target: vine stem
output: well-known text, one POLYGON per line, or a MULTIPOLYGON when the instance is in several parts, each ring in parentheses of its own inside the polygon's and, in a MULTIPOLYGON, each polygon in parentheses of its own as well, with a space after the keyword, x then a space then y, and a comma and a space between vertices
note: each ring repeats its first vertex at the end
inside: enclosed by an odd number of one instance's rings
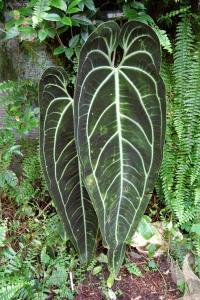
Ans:
POLYGON ((58 34, 56 34, 58 40, 61 46, 65 47, 65 46, 62 41, 58 34))

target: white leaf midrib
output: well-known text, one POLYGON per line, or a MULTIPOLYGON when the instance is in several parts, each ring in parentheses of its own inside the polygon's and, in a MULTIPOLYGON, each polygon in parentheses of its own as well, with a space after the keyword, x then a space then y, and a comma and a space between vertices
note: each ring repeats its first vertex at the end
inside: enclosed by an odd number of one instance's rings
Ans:
POLYGON ((115 237, 117 245, 118 245, 118 227, 119 223, 118 221, 120 208, 123 194, 123 170, 124 172, 123 163, 123 152, 122 133, 121 119, 120 104, 120 95, 119 76, 119 72, 117 67, 115 70, 114 77, 115 75, 115 94, 116 112, 116 116, 118 132, 119 151, 120 161, 120 193, 118 205, 116 221, 115 232, 115 237))

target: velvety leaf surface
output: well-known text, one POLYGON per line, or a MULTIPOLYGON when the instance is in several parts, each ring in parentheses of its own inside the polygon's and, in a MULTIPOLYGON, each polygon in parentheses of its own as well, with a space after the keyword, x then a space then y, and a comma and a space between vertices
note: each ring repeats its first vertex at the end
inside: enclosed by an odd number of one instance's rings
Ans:
POLYGON ((67 76, 65 71, 60 68, 49 68, 44 74, 40 82, 40 92, 39 96, 40 106, 40 147, 42 166, 48 185, 52 197, 65 225, 67 233, 70 239, 79 253, 82 261, 86 262, 91 258, 95 245, 95 240, 98 228, 96 215, 88 195, 82 184, 80 177, 79 166, 75 144, 73 118, 73 100, 69 95, 67 89, 67 76))
POLYGON ((163 82, 159 74, 161 56, 158 38, 152 29, 143 23, 131 21, 125 24, 121 30, 115 22, 109 21, 99 26, 90 36, 81 51, 75 97, 75 133, 78 152, 83 170, 86 186, 96 210, 104 243, 108 248, 108 256, 110 269, 116 276, 118 272, 124 257, 125 243, 134 233, 150 199, 162 157, 162 149, 165 132, 165 92, 163 82))

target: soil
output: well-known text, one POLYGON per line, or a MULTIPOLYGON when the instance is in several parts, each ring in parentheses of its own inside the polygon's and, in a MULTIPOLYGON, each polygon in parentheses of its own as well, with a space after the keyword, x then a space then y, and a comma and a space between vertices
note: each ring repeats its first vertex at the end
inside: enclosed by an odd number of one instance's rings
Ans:
MULTIPOLYGON (((169 259, 165 256, 160 257, 155 260, 157 264, 157 270, 145 270, 145 266, 147 266, 148 261, 147 257, 141 255, 137 253, 135 249, 131 248, 127 254, 130 260, 137 264, 142 273, 142 277, 137 277, 131 274, 127 271, 125 267, 122 267, 118 278, 112 288, 115 293, 118 300, 172 300, 180 298, 180 293, 177 287, 172 278, 170 270, 170 264, 169 259), (132 259, 131 252, 134 254, 132 259), (134 258, 137 256, 141 258, 134 258)), ((85 283, 78 286, 78 294, 75 298, 75 300, 104 300, 108 299, 102 291, 102 285, 101 283, 102 279, 98 278, 98 275, 94 276, 88 275, 87 281, 85 283)), ((155 192, 154 192, 151 199, 146 211, 147 216, 152 208, 156 213, 152 220, 157 221, 159 220, 159 211, 161 208, 161 203, 159 202, 155 192)), ((108 272, 106 269, 104 273, 105 280, 108 276, 108 272)))
MULTIPOLYGON (((170 271, 170 265, 167 257, 163 256, 156 260, 157 264, 157 270, 155 271, 145 270, 145 266, 147 266, 147 258, 143 256, 142 258, 136 259, 133 260, 138 266, 142 273, 142 277, 137 277, 128 273, 125 267, 122 267, 118 278, 112 288, 115 293, 118 300, 169 300, 178 299, 180 295, 175 283, 173 282, 172 277, 170 271)), ((92 277, 88 275, 87 281, 83 284, 78 285, 78 294, 75 298, 75 300, 104 300, 109 299, 102 293, 102 288, 101 279, 98 279, 98 275, 92 277)), ((107 278, 108 273, 105 269, 105 278, 107 278)))

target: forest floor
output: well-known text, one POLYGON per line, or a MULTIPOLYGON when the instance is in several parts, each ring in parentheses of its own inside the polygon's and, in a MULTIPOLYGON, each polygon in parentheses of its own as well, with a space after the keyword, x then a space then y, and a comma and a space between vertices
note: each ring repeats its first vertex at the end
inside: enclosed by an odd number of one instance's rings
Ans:
MULTIPOLYGON (((106 264, 100 264, 103 266, 101 271, 95 275, 92 274, 93 272, 86 271, 83 282, 74 282, 74 288, 76 292, 75 300, 104 300, 108 299, 113 300, 171 300, 180 298, 180 292, 177 287, 172 278, 172 275, 170 269, 170 262, 168 257, 164 255, 157 258, 150 258, 140 253, 135 248, 128 246, 126 254, 126 261, 128 261, 129 267, 132 263, 133 272, 127 269, 127 263, 122 267, 118 277, 113 286, 110 294, 108 297, 108 292, 109 290, 106 284, 106 280, 109 276, 109 272, 106 268, 106 264), (136 267, 136 273, 134 276, 134 269, 136 267), (138 269, 140 274, 136 274, 138 269)), ((27 228, 27 218, 23 219, 20 215, 17 217, 16 205, 6 197, 1 199, 2 203, 2 215, 3 219, 7 219, 11 223, 18 218, 20 226, 11 241, 12 248, 18 251, 18 242, 19 236, 25 236, 30 229, 27 228)), ((52 290, 47 298, 49 300, 58 299, 52 290)), ((105 249, 101 246, 99 250, 99 254, 105 252, 105 249)), ((62 300, 67 300, 69 299, 61 297, 62 300)))
MULTIPOLYGON (((168 300, 177 299, 180 297, 180 293, 176 285, 173 281, 170 270, 170 264, 167 257, 163 256, 155 260, 157 265, 156 269, 152 270, 146 270, 147 260, 144 256, 138 259, 133 259, 134 263, 138 266, 143 276, 137 277, 132 275, 127 271, 125 267, 122 267, 119 276, 111 290, 115 292, 116 299, 121 300, 168 300)), ((75 298, 75 300, 105 300, 106 298, 104 295, 100 281, 96 276, 91 276, 91 274, 88 274, 87 280, 83 283, 78 286, 78 294, 75 298)), ((107 276, 107 271, 103 271, 106 278, 107 276)))

